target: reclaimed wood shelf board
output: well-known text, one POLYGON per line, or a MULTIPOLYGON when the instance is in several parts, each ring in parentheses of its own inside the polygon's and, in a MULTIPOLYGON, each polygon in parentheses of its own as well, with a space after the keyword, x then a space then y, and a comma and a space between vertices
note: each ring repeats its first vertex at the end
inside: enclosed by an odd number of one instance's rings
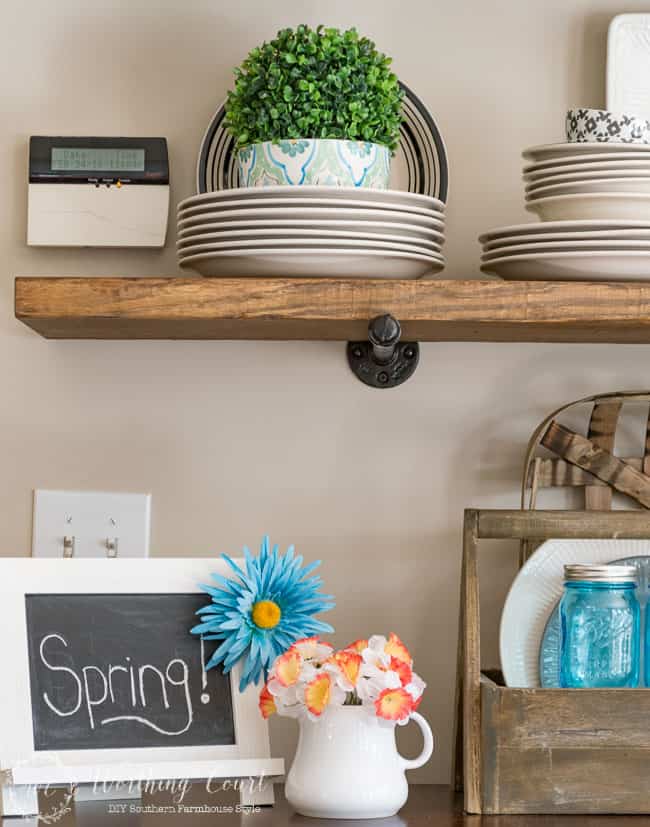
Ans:
POLYGON ((402 324, 404 340, 441 341, 650 343, 650 284, 633 283, 539 282, 480 280, 434 280, 282 279, 174 277, 18 277, 15 286, 15 317, 48 339, 199 339, 346 340, 365 339, 370 318, 391 312, 402 324))

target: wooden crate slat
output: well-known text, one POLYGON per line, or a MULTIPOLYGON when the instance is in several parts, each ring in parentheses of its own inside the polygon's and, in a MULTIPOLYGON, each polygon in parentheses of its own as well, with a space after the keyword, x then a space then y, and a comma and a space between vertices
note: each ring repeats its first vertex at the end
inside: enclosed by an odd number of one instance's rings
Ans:
POLYGON ((543 745, 549 748, 577 748, 589 743, 595 746, 620 747, 635 746, 650 747, 650 692, 644 689, 606 690, 554 690, 505 688, 482 680, 483 698, 495 703, 491 713, 498 745, 525 750, 543 745))
POLYGON ((536 540, 584 538, 603 539, 615 537, 619 539, 650 539, 650 515, 644 511, 623 511, 599 512, 544 510, 531 511, 519 510, 488 510, 478 511, 478 537, 494 539, 536 540))
POLYGON ((500 750, 494 776, 500 780, 493 799, 486 786, 487 799, 483 811, 487 814, 603 814, 607 813, 637 815, 650 813, 650 794, 647 789, 650 775, 650 747, 631 747, 627 749, 610 749, 597 746, 571 749, 572 748, 504 749, 500 750))

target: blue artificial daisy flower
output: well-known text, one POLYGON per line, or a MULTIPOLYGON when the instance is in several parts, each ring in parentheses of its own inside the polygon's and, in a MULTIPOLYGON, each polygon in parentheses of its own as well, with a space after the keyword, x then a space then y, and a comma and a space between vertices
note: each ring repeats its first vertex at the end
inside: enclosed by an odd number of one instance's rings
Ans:
POLYGON ((333 608, 332 596, 318 593, 323 580, 317 576, 308 576, 321 564, 318 560, 302 568, 303 556, 294 556, 294 547, 290 546, 283 556, 276 544, 270 552, 268 537, 264 537, 258 557, 253 557, 248 548, 244 548, 246 567, 245 572, 226 554, 221 555, 239 579, 231 580, 213 572, 212 577, 220 584, 220 588, 201 584, 201 588, 212 597, 211 603, 197 610, 203 621, 191 629, 191 633, 203 636, 203 640, 223 640, 206 665, 207 670, 222 664, 224 673, 228 673, 236 662, 245 657, 240 683, 240 692, 251 682, 257 684, 262 675, 266 676, 273 661, 297 640, 321 633, 330 633, 334 631, 330 625, 315 619, 313 615, 333 608))

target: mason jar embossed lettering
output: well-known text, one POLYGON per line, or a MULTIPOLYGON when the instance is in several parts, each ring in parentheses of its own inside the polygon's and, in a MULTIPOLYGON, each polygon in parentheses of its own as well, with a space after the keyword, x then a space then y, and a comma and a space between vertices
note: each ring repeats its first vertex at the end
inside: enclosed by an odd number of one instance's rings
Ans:
POLYGON ((560 685, 567 688, 624 687, 638 687, 640 666, 640 609, 636 594, 636 570, 634 566, 614 565, 565 565, 565 592, 560 602, 561 640, 561 658, 560 685))

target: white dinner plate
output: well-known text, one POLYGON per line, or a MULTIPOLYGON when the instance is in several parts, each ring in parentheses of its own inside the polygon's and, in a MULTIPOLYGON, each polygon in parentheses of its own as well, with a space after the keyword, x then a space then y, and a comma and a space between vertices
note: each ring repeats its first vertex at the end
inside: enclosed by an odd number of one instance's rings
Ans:
POLYGON ((598 179, 590 181, 575 182, 537 187, 533 190, 527 192, 526 200, 530 202, 537 199, 562 195, 596 193, 600 194, 609 193, 620 194, 629 193, 650 194, 650 177, 624 178, 598 179))
POLYGON ((560 195, 537 199, 526 203, 526 209, 538 215, 544 221, 601 219, 606 220, 618 219, 632 221, 645 220, 650 222, 650 194, 630 193, 585 193, 581 194, 560 195))
POLYGON ((182 251, 193 245, 242 245, 256 246, 279 243, 301 245, 330 246, 338 246, 339 241, 347 244, 359 241, 361 246, 376 245, 382 247, 386 245, 403 245, 441 252, 441 244, 431 240, 422 238, 415 239, 409 236, 378 234, 369 233, 365 234, 334 231, 288 230, 268 230, 249 232, 244 231, 234 234, 220 232, 203 234, 177 239, 177 250, 182 251))
POLYGON ((482 264, 481 271, 499 276, 504 279, 511 280, 586 281, 650 281, 650 250, 647 251, 599 251, 536 253, 498 257, 482 264))
POLYGON ((314 249, 310 250, 255 248, 244 251, 230 251, 190 256, 179 265, 184 269, 190 269, 204 276, 221 277, 306 277, 413 279, 441 271, 445 263, 443 256, 433 258, 412 253, 362 250, 344 250, 314 249))
POLYGON ((585 159, 582 163, 569 163, 565 165, 552 166, 547 164, 524 167, 523 179, 528 182, 535 182, 547 177, 564 176, 577 176, 586 177, 601 173, 606 177, 617 173, 632 174, 636 172, 640 174, 650 174, 650 158, 645 160, 616 160, 592 162, 585 159))
POLYGON ((600 180, 611 181, 615 179, 620 180, 634 179, 639 180, 646 180, 650 179, 650 165, 644 170, 622 170, 609 172, 605 171, 590 172, 583 174, 578 173, 567 175, 562 174, 543 177, 529 183, 525 187, 526 194, 531 194, 539 189, 543 187, 557 185, 570 185, 576 183, 587 183, 600 180))
POLYGON ((291 196, 262 198, 254 197, 219 200, 213 197, 219 193, 212 193, 194 197, 206 199, 199 202, 191 203, 180 202, 177 211, 177 218, 183 218, 209 211, 222 212, 239 209, 265 209, 281 207, 352 209, 382 211, 387 210, 430 217, 444 217, 444 210, 415 204, 408 205, 388 200, 379 200, 367 201, 359 198, 341 197, 305 197, 293 192, 293 187, 291 196))
POLYGON ((540 223, 527 223, 491 229, 479 237, 479 241, 483 243, 506 236, 511 236, 529 234, 540 234, 572 232, 576 233, 597 231, 601 232, 625 230, 650 230, 650 221, 630 221, 617 219, 611 220, 593 219, 595 220, 574 220, 552 221, 540 223))
POLYGON ((218 252, 226 250, 245 250, 262 246, 269 248, 296 249, 309 250, 315 248, 332 250, 343 249, 363 249, 392 252, 390 251, 410 252, 427 256, 437 257, 441 255, 440 251, 432 248, 408 243, 402 244, 383 241, 367 241, 353 238, 343 239, 304 238, 300 239, 282 238, 275 239, 250 239, 246 241, 214 242, 199 244, 191 244, 177 250, 179 261, 193 255, 208 252, 218 252))
POLYGON ((650 145, 609 142, 589 142, 579 143, 560 143, 548 145, 541 145, 529 148, 523 151, 523 157, 535 163, 551 160, 598 155, 617 156, 633 153, 642 157, 647 156, 650 151, 650 145))
POLYGON ((631 241, 650 241, 650 228, 644 230, 640 229, 596 231, 541 233, 504 236, 493 238, 483 243, 483 248, 486 252, 513 245, 548 243, 593 241, 602 244, 608 244, 612 242, 631 241))
POLYGON ((271 222, 279 220, 300 222, 309 221, 351 221, 370 224, 377 222, 408 223, 416 227, 423 227, 444 230, 444 216, 438 214, 422 215, 391 210, 359 209, 351 209, 339 207, 326 207, 322 208, 308 207, 277 206, 273 208, 259 209, 233 209, 187 216, 181 215, 177 222, 179 229, 206 224, 212 224, 216 221, 225 223, 233 221, 260 222, 271 227, 271 222))
POLYGON ((634 251, 650 251, 650 241, 616 241, 612 240, 576 241, 548 241, 544 240, 537 243, 517 243, 503 246, 483 251, 482 261, 489 261, 496 258, 514 255, 527 255, 536 253, 567 252, 581 252, 593 250, 602 252, 623 250, 634 251))
POLYGON ((295 186, 244 187, 215 191, 191 196, 178 203, 178 210, 207 203, 219 203, 234 200, 244 200, 251 199, 259 201, 278 198, 282 199, 305 198, 316 200, 328 199, 361 201, 370 205, 378 203, 383 204, 387 202, 393 205, 409 209, 414 206, 421 209, 444 211, 445 205, 441 200, 422 194, 398 190, 326 186, 303 185, 295 186))
POLYGON ((500 625, 500 653, 501 665, 506 685, 513 687, 536 687, 540 686, 539 671, 539 658, 541 642, 548 619, 563 592, 564 564, 583 563, 605 564, 622 558, 650 555, 650 540, 563 540, 547 540, 531 556, 515 577, 505 602, 500 625))
POLYGON ((300 234, 304 232, 325 234, 340 233, 362 237, 379 235, 408 237, 412 240, 421 239, 444 244, 444 234, 437 229, 417 226, 411 223, 374 221, 370 222, 326 220, 316 221, 304 220, 300 221, 279 219, 264 221, 212 221, 201 224, 191 224, 178 230, 178 238, 183 239, 209 232, 217 232, 227 234, 234 237, 242 233, 256 232, 260 234, 270 232, 296 233, 300 234))

